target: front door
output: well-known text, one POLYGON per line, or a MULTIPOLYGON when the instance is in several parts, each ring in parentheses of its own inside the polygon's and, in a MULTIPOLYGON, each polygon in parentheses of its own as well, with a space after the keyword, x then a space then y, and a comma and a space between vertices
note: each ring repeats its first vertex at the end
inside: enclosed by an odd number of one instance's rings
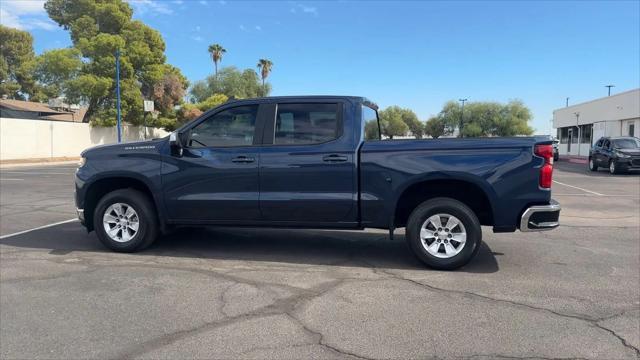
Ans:
POLYGON ((571 147, 573 139, 573 129, 569 129, 568 132, 568 141, 567 148, 567 152, 569 155, 571 151, 571 147))
POLYGON ((353 139, 343 135, 344 131, 342 118, 344 104, 340 102, 334 103, 281 103, 272 107, 275 114, 265 126, 264 146, 261 151, 260 174, 260 208, 263 219, 300 225, 305 224, 331 224, 337 226, 351 224, 357 221, 357 205, 355 155, 353 139))
POLYGON ((226 108, 203 120, 186 132, 184 137, 186 144, 182 156, 168 156, 163 165, 163 189, 168 216, 172 220, 187 222, 252 222, 260 219, 259 202, 259 154, 256 139, 256 122, 258 111, 257 105, 226 108))

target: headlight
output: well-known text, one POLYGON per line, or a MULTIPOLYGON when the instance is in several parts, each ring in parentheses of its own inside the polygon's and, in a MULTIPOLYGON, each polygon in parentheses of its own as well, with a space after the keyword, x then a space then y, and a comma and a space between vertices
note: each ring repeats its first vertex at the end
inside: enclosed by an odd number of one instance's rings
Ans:
POLYGON ((616 152, 617 157, 622 158, 630 158, 631 156, 620 152, 616 152))
POLYGON ((84 165, 86 162, 86 158, 82 157, 81 158, 78 163, 78 167, 80 167, 84 166, 84 165))

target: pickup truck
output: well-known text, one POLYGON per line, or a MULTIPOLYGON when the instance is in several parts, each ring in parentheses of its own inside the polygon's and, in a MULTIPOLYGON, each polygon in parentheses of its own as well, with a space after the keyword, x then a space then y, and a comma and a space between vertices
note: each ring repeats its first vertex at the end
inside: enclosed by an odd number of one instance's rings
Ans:
POLYGON ((95 147, 84 151, 75 179, 75 197, 79 219, 88 231, 95 230, 100 241, 113 251, 132 252, 146 248, 161 234, 182 226, 223 226, 337 229, 387 228, 392 239, 394 229, 405 228, 405 238, 410 248, 422 262, 435 269, 455 269, 468 263, 480 249, 483 226, 491 226, 494 232, 536 231, 553 229, 559 225, 560 205, 551 199, 553 160, 552 139, 548 137, 407 139, 382 139, 376 105, 361 97, 337 96, 302 96, 298 97, 273 97, 232 101, 210 110, 162 139, 95 147))

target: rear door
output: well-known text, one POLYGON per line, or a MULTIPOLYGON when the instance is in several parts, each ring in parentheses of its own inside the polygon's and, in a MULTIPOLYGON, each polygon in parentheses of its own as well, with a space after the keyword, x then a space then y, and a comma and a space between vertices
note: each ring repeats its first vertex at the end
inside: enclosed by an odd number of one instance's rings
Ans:
POLYGON ((345 132, 344 116, 348 103, 330 102, 288 102, 273 104, 273 115, 265 125, 260 167, 260 210, 263 219, 278 222, 285 222, 300 225, 324 225, 338 226, 352 224, 357 221, 357 198, 355 182, 356 160, 352 132, 345 132))

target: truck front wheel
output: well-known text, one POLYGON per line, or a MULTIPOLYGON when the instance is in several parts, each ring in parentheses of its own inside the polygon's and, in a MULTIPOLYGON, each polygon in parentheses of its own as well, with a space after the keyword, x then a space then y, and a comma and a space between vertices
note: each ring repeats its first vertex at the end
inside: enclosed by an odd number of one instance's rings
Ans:
POLYGON ((410 248, 421 261, 431 268, 443 270, 452 270, 467 264, 476 254, 480 247, 482 236, 480 223, 475 214, 470 208, 461 202, 450 198, 435 198, 421 203, 411 214, 406 225, 406 239, 410 248))
POLYGON ((94 215, 94 228, 99 239, 106 247, 114 251, 123 252, 132 252, 144 249, 154 241, 158 233, 158 226, 156 212, 152 202, 144 193, 131 189, 119 189, 104 195, 96 207, 94 215))

